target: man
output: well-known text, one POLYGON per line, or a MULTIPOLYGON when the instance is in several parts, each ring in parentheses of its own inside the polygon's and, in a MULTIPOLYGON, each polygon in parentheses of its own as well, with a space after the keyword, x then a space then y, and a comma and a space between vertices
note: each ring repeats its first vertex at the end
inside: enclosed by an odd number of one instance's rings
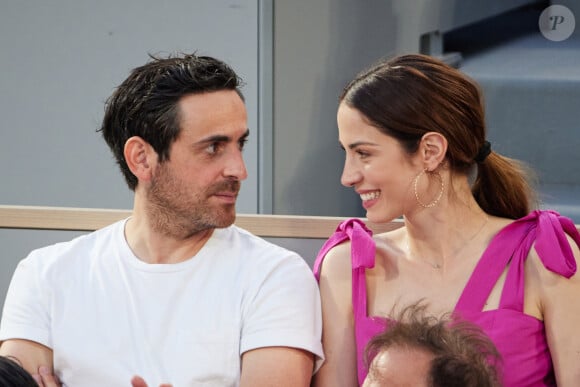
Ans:
POLYGON ((371 359, 368 373, 362 387, 497 387, 501 386, 498 368, 500 364, 500 355, 493 344, 478 327, 465 321, 455 321, 450 319, 430 317, 425 314, 426 305, 418 303, 404 308, 399 317, 392 320, 386 331, 372 338, 366 348, 367 362, 371 359))
POLYGON ((24 368, 49 385, 52 371, 67 386, 128 386, 134 375, 154 387, 166 382, 177 386, 308 386, 316 360, 322 359, 320 306, 317 285, 306 262, 296 254, 269 243, 233 225, 235 218, 235 205, 241 182, 248 174, 241 154, 249 133, 239 78, 229 66, 211 57, 188 55, 154 59, 133 71, 108 100, 101 131, 135 197, 132 217, 74 240, 34 251, 18 265, 8 292, 0 330, 0 354, 17 357, 24 368))

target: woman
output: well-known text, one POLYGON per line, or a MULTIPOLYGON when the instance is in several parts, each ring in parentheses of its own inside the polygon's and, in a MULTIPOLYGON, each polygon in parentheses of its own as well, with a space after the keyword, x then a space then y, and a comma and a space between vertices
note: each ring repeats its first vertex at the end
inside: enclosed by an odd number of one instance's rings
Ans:
POLYGON ((323 247, 315 264, 315 273, 319 279, 323 308, 323 343, 327 359, 313 380, 316 386, 354 386, 363 382, 367 372, 362 359, 366 343, 386 326, 388 315, 420 299, 428 300, 430 313, 437 317, 450 311, 480 326, 494 342, 503 357, 503 379, 506 386, 548 385, 577 386, 580 380, 580 335, 576 334, 580 319, 580 276, 575 274, 579 253, 580 236, 570 220, 550 211, 529 211, 534 198, 522 164, 497 154, 486 140, 482 99, 478 86, 459 71, 431 57, 420 55, 405 55, 380 63, 359 75, 343 90, 337 115, 340 142, 346 155, 341 181, 359 194, 371 222, 388 222, 403 216, 404 227, 372 237, 362 223, 352 220, 343 223, 323 247))

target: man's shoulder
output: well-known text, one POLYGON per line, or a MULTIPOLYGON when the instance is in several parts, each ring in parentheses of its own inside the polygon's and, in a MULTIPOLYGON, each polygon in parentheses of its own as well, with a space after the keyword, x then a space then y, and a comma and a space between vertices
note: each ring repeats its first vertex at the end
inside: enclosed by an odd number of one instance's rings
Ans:
POLYGON ((297 252, 269 241, 246 230, 237 226, 233 225, 225 229, 221 229, 219 238, 227 242, 234 254, 237 258, 254 267, 258 266, 264 269, 276 267, 283 268, 295 267, 296 269, 310 273, 312 273, 305 259, 297 252))
POLYGON ((32 250, 26 258, 27 261, 34 262, 43 266, 49 265, 62 264, 68 265, 80 257, 85 256, 90 252, 94 251, 101 246, 105 246, 109 243, 114 244, 112 240, 115 236, 124 221, 118 221, 101 229, 77 236, 72 239, 48 245, 32 250))

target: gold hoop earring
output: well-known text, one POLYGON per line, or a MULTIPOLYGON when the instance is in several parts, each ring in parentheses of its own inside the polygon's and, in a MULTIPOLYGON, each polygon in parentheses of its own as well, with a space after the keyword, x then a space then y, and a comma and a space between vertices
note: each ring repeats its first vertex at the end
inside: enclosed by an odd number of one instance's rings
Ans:
POLYGON ((444 189, 444 183, 443 179, 441 175, 438 171, 430 171, 424 170, 415 177, 414 182, 414 191, 416 200, 418 204, 424 208, 431 208, 437 205, 442 197, 444 189), (437 176, 440 182, 440 190, 437 196, 434 200, 427 204, 424 203, 419 197, 417 186, 418 186, 418 182, 420 178, 423 174, 427 174, 437 176))

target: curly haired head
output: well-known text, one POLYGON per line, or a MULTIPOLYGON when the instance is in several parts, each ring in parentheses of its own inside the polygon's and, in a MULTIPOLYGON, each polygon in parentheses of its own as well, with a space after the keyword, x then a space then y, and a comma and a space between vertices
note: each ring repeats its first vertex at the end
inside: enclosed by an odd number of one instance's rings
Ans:
MULTIPOLYGON (((397 316, 384 332, 374 337, 368 344, 366 350, 366 359, 372 370, 373 364, 372 359, 384 351, 393 349, 416 350, 432 354, 426 377, 426 385, 430 387, 501 387, 499 371, 501 360, 499 353, 492 342, 477 326, 448 315, 439 318, 425 314, 426 304, 418 303, 407 307, 397 316)), ((377 373, 369 371, 369 378, 381 378, 377 373)))

